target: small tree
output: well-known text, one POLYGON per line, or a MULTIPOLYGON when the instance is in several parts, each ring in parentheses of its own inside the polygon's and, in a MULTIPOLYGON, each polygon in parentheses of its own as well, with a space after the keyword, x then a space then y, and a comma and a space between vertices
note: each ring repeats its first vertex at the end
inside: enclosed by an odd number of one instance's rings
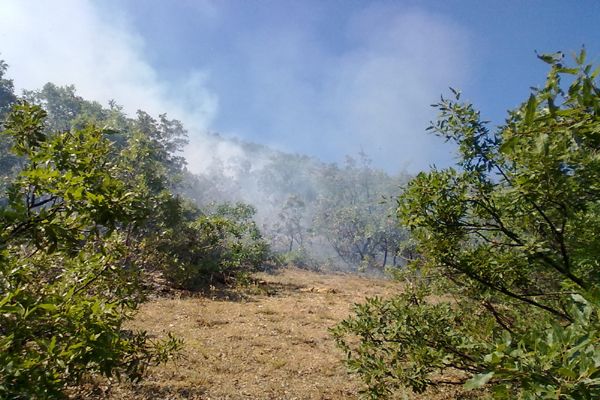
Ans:
POLYGON ((2 60, 0 60, 0 119, 3 119, 17 99, 14 90, 14 84, 12 80, 4 77, 9 66, 2 60))
POLYGON ((600 91, 595 80, 600 70, 584 64, 585 54, 584 50, 576 58, 577 66, 564 67, 561 54, 539 56, 552 66, 545 87, 532 93, 527 102, 509 114, 505 124, 492 134, 471 104, 461 103, 458 91, 453 100, 443 99, 437 106, 442 116, 430 129, 458 145, 460 157, 458 169, 435 170, 417 175, 399 201, 399 216, 411 229, 422 256, 412 264, 412 288, 407 288, 407 293, 388 301, 373 299, 356 308, 356 315, 342 322, 334 331, 338 343, 348 351, 348 365, 363 377, 372 398, 384 397, 396 388, 407 387, 420 392, 432 385, 450 383, 447 374, 453 370, 454 383, 465 383, 466 388, 485 387, 494 398, 594 399, 600 397, 600 326, 598 313, 600 306, 600 91), (452 300, 432 303, 426 297, 433 293, 452 300), (568 76, 568 89, 560 83, 564 76, 568 76))
POLYGON ((181 218, 168 225, 161 236, 149 240, 150 245, 157 249, 155 264, 162 266, 166 278, 177 286, 191 290, 196 289, 203 284, 227 281, 231 278, 253 272, 265 262, 269 254, 269 249, 253 219, 255 212, 254 207, 241 203, 232 204, 224 203, 215 207, 215 209, 194 218, 181 218))
MULTIPOLYGON (((0 135, 0 205, 9 180, 13 178, 20 166, 20 158, 14 154, 11 154, 9 150, 11 146, 11 139, 4 135, 0 135)), ((14 90, 14 84, 12 80, 5 77, 8 66, 3 60, 0 60, 0 128, 1 130, 5 118, 11 107, 17 100, 14 90)))
POLYGON ((274 226, 275 233, 282 243, 282 247, 288 252, 293 252, 295 243, 297 248, 302 249, 304 245, 306 237, 308 236, 307 228, 304 226, 306 222, 305 223, 306 204, 298 195, 290 195, 282 206, 281 210, 278 214, 278 219, 274 226))
POLYGON ((332 164, 321 172, 321 186, 322 190, 314 220, 316 233, 323 235, 340 258, 351 267, 362 269, 371 268, 383 270, 389 262, 393 263, 398 250, 406 239, 404 228, 400 227, 395 218, 389 219, 394 214, 393 207, 394 203, 386 200, 398 191, 404 180, 402 176, 394 177, 372 167, 371 162, 367 155, 361 152, 358 161, 351 157, 347 157, 344 169, 332 164))

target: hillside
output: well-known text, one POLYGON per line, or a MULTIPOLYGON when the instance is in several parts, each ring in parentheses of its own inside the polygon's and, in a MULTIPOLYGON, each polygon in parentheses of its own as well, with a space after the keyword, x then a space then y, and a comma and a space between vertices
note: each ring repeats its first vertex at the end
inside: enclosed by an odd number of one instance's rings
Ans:
MULTIPOLYGON (((360 383, 356 377, 348 375, 341 361, 343 357, 328 333, 329 328, 347 316, 353 303, 362 301, 365 296, 389 296, 402 289, 397 282, 342 274, 324 274, 291 268, 272 274, 260 273, 255 276, 255 280, 249 287, 228 291, 214 288, 203 296, 189 297, 178 295, 155 299, 143 305, 133 326, 162 337, 168 330, 185 340, 183 359, 153 369, 147 379, 139 385, 103 385, 94 391, 95 397, 110 400, 161 399, 350 399, 358 397, 360 383)), ((454 393, 430 393, 425 397, 431 399, 455 399, 454 393)), ((81 393, 84 398, 91 398, 91 392, 81 393)))

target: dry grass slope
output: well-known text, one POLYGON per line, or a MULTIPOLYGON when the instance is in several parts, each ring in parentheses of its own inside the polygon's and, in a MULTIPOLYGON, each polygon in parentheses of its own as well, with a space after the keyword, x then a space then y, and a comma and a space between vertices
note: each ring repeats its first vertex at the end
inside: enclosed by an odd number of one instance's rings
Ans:
MULTIPOLYGON (((352 304, 363 301, 366 296, 389 296, 401 290, 399 283, 350 275, 321 274, 290 268, 274 274, 257 273, 255 283, 248 287, 226 292, 215 290, 202 297, 172 298, 158 298, 144 305, 132 325, 159 337, 170 331, 185 341, 183 359, 151 369, 149 378, 137 385, 121 384, 103 385, 84 396, 114 400, 179 399, 328 399, 332 400, 357 398, 360 387, 357 377, 348 375, 341 361, 343 357, 328 333, 327 329, 349 315, 352 304)), ((456 397, 451 393, 429 393, 424 399, 450 399, 456 397)))

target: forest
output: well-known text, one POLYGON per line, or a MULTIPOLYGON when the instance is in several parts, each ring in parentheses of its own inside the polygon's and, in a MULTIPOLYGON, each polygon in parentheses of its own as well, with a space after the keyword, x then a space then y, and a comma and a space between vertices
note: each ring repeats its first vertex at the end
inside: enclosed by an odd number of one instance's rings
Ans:
POLYGON ((600 245, 600 91, 597 80, 600 69, 587 63, 584 49, 571 62, 558 53, 538 56, 549 68, 545 86, 534 90, 521 106, 509 112, 503 125, 494 129, 480 117, 480 113, 455 90, 434 105, 440 114, 428 130, 458 148, 457 166, 418 173, 393 175, 374 167, 365 152, 349 156, 341 165, 213 134, 214 143, 233 143, 244 151, 233 163, 213 159, 205 173, 190 173, 181 152, 188 141, 186 127, 165 114, 154 116, 140 110, 132 117, 114 100, 105 106, 78 96, 76 88, 48 83, 41 88, 16 93, 7 62, 0 63, 0 399, 69 398, 81 384, 97 378, 142 381, 154 365, 168 363, 185 349, 186 342, 173 333, 161 339, 128 325, 140 307, 157 295, 152 284, 158 277, 173 289, 194 293, 215 285, 234 286, 254 281, 253 273, 293 267, 325 273, 348 273, 398 280, 403 289, 389 297, 372 296, 355 305, 352 313, 328 331, 340 350, 340 361, 363 382, 362 397, 374 399, 396 398, 399 393, 422 393, 439 386, 459 386, 470 398, 591 399, 600 398, 600 275, 598 261, 600 245))

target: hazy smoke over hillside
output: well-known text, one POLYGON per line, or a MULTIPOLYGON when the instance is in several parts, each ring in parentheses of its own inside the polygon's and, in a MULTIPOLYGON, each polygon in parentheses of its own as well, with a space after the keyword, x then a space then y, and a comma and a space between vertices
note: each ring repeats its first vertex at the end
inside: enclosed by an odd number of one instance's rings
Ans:
POLYGON ((74 84, 83 97, 105 103, 114 98, 131 115, 139 108, 156 115, 167 112, 170 117, 180 119, 191 132, 191 144, 186 153, 191 171, 202 172, 216 156, 226 163, 241 158, 239 146, 216 144, 203 134, 209 129, 292 152, 306 153, 329 161, 342 161, 344 155, 364 150, 373 157, 375 165, 393 172, 405 166, 413 172, 435 162, 446 162, 448 148, 431 145, 432 139, 422 132, 433 115, 428 106, 450 84, 459 86, 468 70, 464 62, 469 40, 467 34, 448 20, 419 10, 378 4, 349 12, 341 28, 328 39, 343 42, 341 50, 334 52, 319 34, 327 22, 327 10, 309 4, 296 16, 300 22, 287 24, 286 7, 296 10, 294 5, 272 5, 279 20, 268 20, 260 26, 241 24, 239 12, 230 3, 206 1, 195 5, 198 21, 207 34, 188 39, 188 43, 171 43, 182 52, 194 47, 204 55, 198 64, 183 74, 166 78, 149 62, 149 55, 160 51, 160 43, 148 42, 139 34, 126 10, 117 3, 67 0, 44 2, 8 0, 0 4, 0 53, 9 63, 17 88, 38 88, 48 81, 61 85, 74 84), (220 31, 233 27, 229 41, 214 43, 220 31))
MULTIPOLYGON (((257 219, 275 247, 289 252, 309 249, 315 255, 351 265, 385 265, 389 261, 396 265, 397 244, 406 238, 392 216, 393 199, 404 180, 397 173, 403 166, 415 171, 437 160, 447 161, 447 148, 433 145, 423 131, 433 114, 427 105, 435 100, 448 82, 460 82, 464 74, 462 61, 467 50, 466 34, 443 18, 416 10, 406 11, 392 5, 373 5, 351 13, 336 36, 344 45, 335 53, 317 36, 327 14, 313 5, 306 8, 315 16, 297 15, 305 24, 283 24, 280 20, 259 26, 240 27, 223 50, 212 51, 200 37, 192 43, 205 52, 206 58, 182 75, 166 78, 150 60, 150 54, 160 51, 160 43, 149 42, 137 32, 128 14, 114 3, 68 0, 51 2, 8 1, 0 5, 0 58, 7 61, 17 89, 39 89, 48 81, 60 86, 74 84, 80 97, 107 105, 113 99, 132 117, 139 108, 155 116, 164 113, 183 122, 189 133, 190 143, 184 152, 190 172, 183 192, 201 205, 224 201, 243 201, 257 207, 257 219), (363 154, 344 163, 345 154, 363 154), (227 51, 235 41, 233 56, 227 51), (208 132, 221 131, 224 137, 208 132)), ((228 3, 206 1, 196 6, 212 10, 201 15, 213 35, 239 19, 228 3)))

